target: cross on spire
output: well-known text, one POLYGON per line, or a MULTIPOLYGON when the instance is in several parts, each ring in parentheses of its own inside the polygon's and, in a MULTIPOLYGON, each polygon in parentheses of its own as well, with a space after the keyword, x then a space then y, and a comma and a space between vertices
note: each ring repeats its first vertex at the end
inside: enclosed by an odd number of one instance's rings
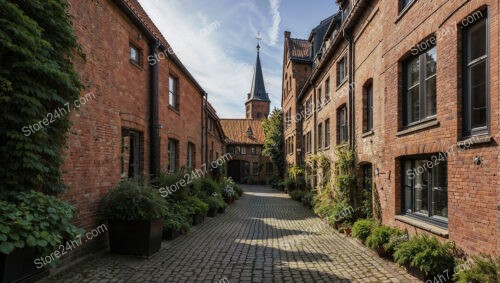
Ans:
POLYGON ((259 31, 256 37, 257 41, 258 41, 257 48, 257 52, 259 52, 260 48, 260 42, 262 39, 261 34, 260 36, 260 32, 259 31))

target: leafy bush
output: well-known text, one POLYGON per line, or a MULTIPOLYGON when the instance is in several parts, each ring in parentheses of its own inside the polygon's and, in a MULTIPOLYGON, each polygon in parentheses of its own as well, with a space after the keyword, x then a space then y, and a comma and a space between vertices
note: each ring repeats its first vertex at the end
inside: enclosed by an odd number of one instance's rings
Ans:
POLYGON ((390 256, 394 253, 395 247, 408 239, 406 234, 402 231, 396 228, 392 228, 385 226, 378 226, 373 229, 371 233, 367 238, 365 244, 369 247, 374 249, 378 249, 383 248, 386 254, 390 256))
POLYGON ((369 219, 360 219, 354 223, 352 230, 352 235, 357 238, 364 242, 371 233, 372 229, 375 228, 376 224, 373 220, 369 219))
POLYGON ((244 192, 240 185, 235 184, 234 187, 234 189, 239 197, 241 197, 242 196, 244 192))
POLYGON ((210 196, 204 200, 207 202, 209 208, 216 208, 214 209, 222 208, 226 208, 227 206, 226 202, 222 199, 219 197, 213 196, 210 196))
POLYGON ((290 192, 290 195, 292 199, 299 201, 301 201, 305 194, 305 192, 301 190, 294 190, 290 192))
POLYGON ((129 220, 149 220, 158 219, 164 216, 166 213, 167 202, 159 195, 157 191, 148 187, 144 187, 132 181, 122 181, 117 188, 110 190, 103 199, 103 213, 108 219, 129 220))
POLYGON ((306 192, 303 196, 301 202, 308 207, 312 207, 313 203, 314 194, 311 192, 306 192))
POLYGON ((154 182, 158 188, 161 196, 174 199, 179 201, 185 199, 190 193, 186 186, 179 185, 182 183, 186 185, 186 179, 182 173, 176 173, 174 174, 162 172, 158 178, 154 182))
POLYGON ((456 271, 458 271, 454 274, 453 279, 457 281, 457 283, 472 283, 495 282, 500 282, 500 256, 497 257, 496 260, 490 255, 484 255, 480 256, 472 256, 472 266, 468 266, 468 262, 463 262, 457 266, 456 271), (463 268, 459 267, 463 266, 463 268))
POLYGON ((208 207, 209 207, 207 203, 194 196, 187 196, 185 200, 181 202, 181 205, 188 206, 186 207, 190 208, 193 213, 193 215, 198 214, 205 213, 208 211, 208 207))
POLYGON ((183 221, 182 217, 178 212, 171 208, 166 213, 164 220, 164 225, 163 225, 165 229, 171 229, 177 231, 181 229, 183 221))
POLYGON ((201 187, 202 191, 206 193, 208 195, 215 195, 213 194, 222 195, 223 193, 223 189, 218 183, 213 180, 209 178, 205 178, 201 179, 201 187))
POLYGON ((355 215, 353 214, 355 213, 354 208, 350 205, 346 199, 343 200, 335 202, 334 203, 331 209, 326 217, 327 222, 331 225, 342 223, 352 223, 354 219, 355 215))
POLYGON ((35 191, 23 192, 16 196, 16 203, 10 202, 0 201, 0 253, 9 254, 16 248, 33 247, 42 255, 49 254, 63 241, 73 239, 79 234, 84 232, 69 223, 75 210, 71 205, 55 197, 46 195, 35 191))
POLYGON ((426 235, 418 235, 397 246, 394 255, 395 261, 399 264, 408 264, 412 267, 416 267, 427 276, 435 275, 444 271, 445 270, 453 270, 454 266, 453 248, 454 246, 452 242, 441 243, 436 237, 430 237, 426 235))
POLYGON ((181 231, 186 232, 190 230, 192 219, 192 215, 193 211, 187 207, 182 205, 178 203, 173 202, 169 207, 171 207, 171 210, 174 214, 181 226, 181 231))
POLYGON ((296 184, 294 179, 290 178, 287 178, 284 182, 284 184, 286 188, 289 192, 296 190, 297 188, 296 184))
POLYGON ((391 256, 394 254, 396 247, 402 243, 407 242, 409 238, 408 239, 408 234, 396 228, 395 228, 390 232, 392 232, 389 238, 389 241, 383 245, 385 251, 391 256))

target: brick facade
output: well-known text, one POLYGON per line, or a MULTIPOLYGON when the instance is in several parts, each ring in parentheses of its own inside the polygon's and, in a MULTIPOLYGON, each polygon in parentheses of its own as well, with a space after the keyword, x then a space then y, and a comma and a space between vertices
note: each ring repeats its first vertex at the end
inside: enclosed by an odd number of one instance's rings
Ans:
MULTIPOLYGON (((499 38, 499 1, 476 0, 463 3, 451 1, 414 1, 403 9, 394 1, 390 4, 379 1, 341 1, 346 13, 340 12, 341 20, 336 22, 334 17, 323 41, 321 52, 309 56, 313 69, 304 88, 287 95, 299 98, 292 108, 293 99, 283 99, 282 104, 285 112, 298 107, 306 109, 308 100, 314 101, 312 114, 299 123, 295 123, 296 130, 285 130, 286 137, 293 131, 302 131, 302 138, 307 141, 307 132, 311 133, 311 154, 321 152, 335 161, 334 146, 338 145, 338 108, 345 104, 348 110, 348 142, 355 147, 360 187, 364 172, 371 172, 372 187, 380 201, 383 223, 407 229, 411 234, 426 233, 454 241, 468 253, 491 253, 500 251, 500 215, 498 208, 500 204, 499 151, 497 142, 499 138, 499 38), (470 138, 463 134, 464 104, 463 55, 464 29, 469 25, 473 26, 478 10, 487 15, 489 43, 487 57, 489 79, 487 132, 470 138), (418 44, 429 43, 433 35, 438 37, 436 45, 436 113, 418 123, 404 123, 407 112, 404 100, 408 62, 428 50, 415 51, 418 44), (408 174, 402 166, 411 160, 427 158, 448 151, 448 157, 442 160, 446 173, 428 170, 436 179, 428 180, 429 196, 436 202, 428 203, 426 209, 444 215, 436 220, 434 216, 419 217, 403 209, 409 203, 403 204, 404 180, 408 174), (338 84, 339 60, 345 55, 348 61, 348 77, 343 84, 338 84), (330 149, 317 141, 320 123, 322 128, 321 138, 325 138, 324 124, 326 119, 330 119, 330 149), (319 87, 324 101, 325 82, 330 77, 331 102, 318 108, 319 87), (370 128, 367 120, 368 92, 373 96, 371 106, 372 120, 370 128), (443 202, 443 187, 430 186, 445 179, 445 198, 443 202)), ((284 93, 287 85, 286 80, 291 68, 284 64, 284 93)), ((314 45, 315 28, 309 39, 310 46, 314 45)), ((422 200, 413 195, 414 208, 422 200)), ((420 106, 431 109, 433 105, 428 103, 420 106)), ((288 162, 298 157, 296 152, 294 157, 288 156, 288 162)), ((321 171, 316 177, 321 180, 321 171)))

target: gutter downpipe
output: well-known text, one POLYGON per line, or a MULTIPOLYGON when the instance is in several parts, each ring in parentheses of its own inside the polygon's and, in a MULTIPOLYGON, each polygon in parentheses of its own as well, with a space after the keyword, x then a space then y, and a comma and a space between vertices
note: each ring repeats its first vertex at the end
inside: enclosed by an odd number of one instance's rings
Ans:
POLYGON ((348 107, 348 113, 349 131, 348 135, 349 139, 349 147, 354 148, 355 143, 355 139, 354 135, 355 131, 354 108, 354 66, 354 44, 351 32, 347 28, 343 28, 343 37, 348 41, 349 47, 349 61, 348 65, 349 73, 349 80, 348 78, 349 83, 348 88, 349 92, 348 107))
POLYGON ((204 122, 205 122, 205 160, 205 164, 209 163, 208 162, 208 118, 208 93, 205 92, 205 109, 206 117, 204 122))
MULTIPOLYGON (((150 65, 150 121, 149 125, 150 129, 150 175, 154 178, 159 176, 160 160, 159 131, 162 125, 159 125, 158 102, 158 63, 150 65)), ((150 40, 150 55, 155 56, 154 58, 157 58, 158 50, 160 46, 160 42, 157 38, 156 40, 150 40)))

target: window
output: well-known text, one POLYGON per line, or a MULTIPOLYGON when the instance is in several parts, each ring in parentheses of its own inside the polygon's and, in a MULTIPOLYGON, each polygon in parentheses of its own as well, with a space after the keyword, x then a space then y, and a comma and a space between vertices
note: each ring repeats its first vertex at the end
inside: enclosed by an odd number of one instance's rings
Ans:
POLYGON ((241 148, 238 146, 236 146, 235 149, 235 153, 237 154, 241 154, 241 148))
POLYGON ((399 0, 399 10, 400 12, 405 9, 408 5, 414 1, 415 0, 399 0))
POLYGON ((233 146, 228 146, 228 153, 234 154, 235 152, 235 147, 233 146))
POLYGON ((179 104, 178 85, 178 79, 175 78, 171 76, 169 76, 169 105, 174 108, 174 109, 179 110, 179 104))
POLYGON ((266 174, 272 174, 273 172, 273 163, 269 162, 266 164, 266 174))
POLYGON ((138 48, 130 44, 130 62, 134 63, 138 65, 141 65, 141 50, 138 48))
POLYGON ((211 144, 210 150, 209 154, 210 160, 212 162, 214 159, 214 155, 213 157, 214 151, 214 145, 212 141, 211 144))
POLYGON ((253 174, 254 176, 258 176, 259 174, 259 163, 257 162, 253 162, 253 174))
POLYGON ((130 178, 139 177, 142 172, 142 140, 141 133, 132 130, 126 129, 122 129, 121 140, 122 145, 121 158, 121 178, 130 178))
POLYGON ((446 223, 448 218, 447 197, 447 165, 445 155, 441 152, 440 154, 426 157, 407 158, 403 161, 403 173, 402 212, 414 216, 425 219, 430 219, 438 223, 446 223))
POLYGON ((191 169, 195 167, 195 147, 193 143, 188 142, 187 151, 187 161, 186 166, 191 169))
POLYGON ((170 173, 174 173, 178 171, 178 141, 174 139, 168 139, 168 172, 170 173))
POLYGON ((242 146, 244 147, 241 147, 241 153, 242 155, 246 155, 246 147, 242 146))
POLYGON ((325 80, 325 103, 328 103, 330 100, 330 78, 327 78, 326 82, 325 80))
POLYGON ((261 117, 261 112, 257 112, 257 118, 261 118, 262 116, 261 117))
POLYGON ((373 86, 371 83, 365 87, 364 92, 363 114, 363 132, 365 133, 371 131, 373 128, 373 86))
POLYGON ((256 148, 255 147, 251 147, 251 153, 252 155, 256 155, 256 148))
POLYGON ((306 152, 309 153, 311 152, 311 147, 312 141, 311 132, 309 131, 306 136, 307 136, 306 139, 306 152))
POLYGON ((344 55, 337 64, 337 85, 341 86, 340 85, 347 79, 347 71, 348 73, 347 67, 346 56, 344 55))
POLYGON ((317 106, 317 107, 319 110, 322 106, 322 91, 321 86, 318 90, 317 106))
POLYGON ((312 98, 309 98, 306 103, 306 117, 310 117, 312 115, 313 111, 313 107, 312 98))
POLYGON ((346 143, 347 141, 348 130, 347 129, 347 107, 344 105, 337 110, 337 143, 340 144, 346 143))
POLYGON ((330 145, 330 119, 326 119, 328 120, 325 120, 325 140, 324 144, 325 148, 328 148, 330 145))
MULTIPOLYGON (((489 63, 488 54, 489 42, 488 21, 486 16, 480 20, 476 22, 471 26, 466 28, 463 35, 464 41, 463 63, 464 79, 463 111, 464 115, 463 120, 463 135, 467 137, 473 135, 487 133, 489 132, 489 63)), ((474 16, 478 15, 477 11, 474 16)))
POLYGON ((422 54, 416 57, 413 57, 406 61, 404 65, 405 82, 404 107, 405 119, 404 124, 407 125, 421 121, 432 116, 436 115, 436 70, 437 62, 436 49, 434 46, 433 48, 422 54))
POLYGON ((318 149, 321 149, 322 147, 323 138, 322 137, 322 125, 321 122, 318 126, 318 140, 317 145, 318 143, 318 149))

